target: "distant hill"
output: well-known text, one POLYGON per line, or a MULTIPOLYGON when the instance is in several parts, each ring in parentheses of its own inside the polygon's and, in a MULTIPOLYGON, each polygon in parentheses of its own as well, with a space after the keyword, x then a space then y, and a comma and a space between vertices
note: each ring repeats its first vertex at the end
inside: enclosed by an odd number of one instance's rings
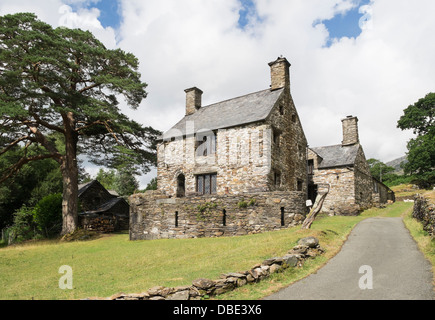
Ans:
POLYGON ((398 158, 389 162, 385 163, 388 166, 395 168, 395 172, 393 172, 393 173, 401 175, 405 173, 401 167, 402 162, 403 163, 408 163, 407 156, 403 156, 403 157, 398 158))

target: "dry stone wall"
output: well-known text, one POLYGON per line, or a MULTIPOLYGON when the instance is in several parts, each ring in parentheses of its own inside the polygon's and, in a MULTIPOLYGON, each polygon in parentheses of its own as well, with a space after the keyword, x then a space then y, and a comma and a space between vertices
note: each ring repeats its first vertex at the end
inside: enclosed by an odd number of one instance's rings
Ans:
POLYGON ((423 229, 427 232, 433 237, 435 237, 435 204, 423 195, 417 194, 415 197, 414 202, 413 217, 419 221, 423 224, 423 229))
POLYGON ((253 234, 269 231, 277 230, 302 223, 307 212, 305 205, 305 192, 286 192, 282 191, 222 196, 206 196, 182 198, 168 198, 159 191, 149 191, 143 194, 136 194, 130 197, 130 240, 139 240, 167 239, 178 238, 192 238, 234 236, 253 234))

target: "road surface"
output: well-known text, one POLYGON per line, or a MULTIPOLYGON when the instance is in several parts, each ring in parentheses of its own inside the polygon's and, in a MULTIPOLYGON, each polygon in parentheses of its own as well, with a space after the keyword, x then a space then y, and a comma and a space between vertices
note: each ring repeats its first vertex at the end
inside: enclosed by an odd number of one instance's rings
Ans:
POLYGON ((371 218, 363 221, 356 226, 349 236, 341 251, 322 268, 313 274, 274 294, 264 300, 417 300, 435 300, 433 284, 432 266, 418 249, 417 245, 405 227, 401 218, 371 218))

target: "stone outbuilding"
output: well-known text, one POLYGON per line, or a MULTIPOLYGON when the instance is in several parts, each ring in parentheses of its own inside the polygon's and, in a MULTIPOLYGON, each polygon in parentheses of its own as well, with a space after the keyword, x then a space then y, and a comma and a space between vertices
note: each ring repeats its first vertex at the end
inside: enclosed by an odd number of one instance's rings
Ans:
POLYGON ((137 194, 130 197, 130 239, 145 239, 240 235, 278 229, 300 222, 306 212, 307 179, 306 166, 307 141, 290 92, 290 63, 283 57, 269 63, 271 74, 271 88, 202 107, 202 91, 195 87, 186 90, 186 116, 162 136, 157 147, 158 164, 157 169, 158 191, 137 194))
POLYGON ((323 193, 328 192, 323 205, 322 212, 332 215, 356 215, 365 209, 369 208, 376 205, 381 205, 394 200, 394 192, 382 183, 373 178, 370 172, 370 168, 365 156, 362 145, 360 143, 358 129, 358 118, 353 116, 349 116, 342 120, 343 132, 343 140, 341 144, 337 145, 318 147, 308 149, 308 198, 314 203, 317 195, 323 193))
POLYGON ((118 196, 115 192, 107 190, 96 180, 91 181, 91 182, 79 185, 79 190, 78 194, 80 206, 79 220, 79 224, 83 229, 104 232, 113 232, 129 229, 129 211, 130 207, 127 201, 123 198, 118 196))

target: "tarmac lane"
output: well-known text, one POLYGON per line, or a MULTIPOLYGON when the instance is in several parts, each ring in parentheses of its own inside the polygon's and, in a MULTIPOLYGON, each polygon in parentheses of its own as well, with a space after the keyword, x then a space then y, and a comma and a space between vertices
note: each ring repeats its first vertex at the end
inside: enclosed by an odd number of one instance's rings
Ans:
POLYGON ((435 300, 433 281, 432 267, 430 263, 419 250, 416 243, 404 225, 402 218, 371 218, 363 221, 356 226, 343 246, 341 251, 324 266, 315 273, 264 299, 265 300, 435 300))

